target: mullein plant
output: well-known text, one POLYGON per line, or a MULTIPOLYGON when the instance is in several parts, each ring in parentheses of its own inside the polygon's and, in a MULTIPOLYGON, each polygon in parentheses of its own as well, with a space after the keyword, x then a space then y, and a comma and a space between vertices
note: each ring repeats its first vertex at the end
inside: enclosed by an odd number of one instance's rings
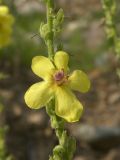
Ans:
POLYGON ((11 41, 11 35, 13 28, 12 30, 12 26, 14 22, 14 17, 10 14, 9 9, 7 6, 3 5, 0 4, 0 48, 6 47, 11 41))
MULTIPOLYGON (((101 0, 101 1, 103 8, 105 19, 105 25, 106 23, 105 29, 109 44, 111 45, 109 46, 113 46, 116 53, 116 55, 117 63, 120 64, 120 38, 118 36, 116 28, 116 11, 117 7, 116 0, 101 0)), ((117 73, 120 79, 120 69, 118 66, 117 71, 117 73)))
POLYGON ((52 129, 53 127, 59 140, 59 144, 53 149, 53 155, 49 157, 49 160, 72 160, 74 152, 76 147, 76 143, 75 139, 69 136, 64 129, 65 121, 70 123, 74 122, 79 121, 83 111, 83 106, 79 100, 76 97, 72 91, 75 90, 84 93, 88 91, 90 87, 90 82, 88 76, 84 72, 80 70, 76 70, 71 73, 68 66, 69 58, 69 54, 62 50, 55 51, 54 46, 54 41, 56 36, 61 30, 62 25, 64 18, 64 14, 61 8, 55 15, 54 10, 54 4, 53 0, 44 0, 47 10, 47 23, 41 23, 40 28, 40 35, 44 40, 48 50, 48 57, 42 56, 37 56, 33 58, 31 67, 33 72, 38 76, 43 79, 42 81, 34 84, 29 88, 25 94, 24 99, 29 108, 36 109, 43 108, 41 107, 45 106, 47 112, 50 117, 52 129))
MULTIPOLYGON (((9 44, 11 40, 12 26, 14 21, 14 17, 9 13, 9 8, 7 6, 3 5, 1 5, 2 4, 2 0, 0 0, 0 44, 0 49, 5 47, 9 44)), ((7 129, 7 127, 3 125, 4 126, 0 126, 0 160, 13 160, 13 157, 7 153, 7 151, 5 143, 5 137, 7 129)), ((6 78, 6 75, 4 73, 0 73, 0 80, 6 78)), ((4 107, 0 102, 0 114, 2 115, 4 108, 4 107)))

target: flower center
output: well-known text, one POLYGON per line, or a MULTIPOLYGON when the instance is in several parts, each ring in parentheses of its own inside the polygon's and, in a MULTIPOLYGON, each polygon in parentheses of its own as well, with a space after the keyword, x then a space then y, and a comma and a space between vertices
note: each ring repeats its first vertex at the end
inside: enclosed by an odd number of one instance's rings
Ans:
POLYGON ((61 71, 57 71, 54 75, 54 81, 55 81, 57 85, 61 85, 66 82, 67 79, 65 75, 64 70, 59 70, 61 71))
POLYGON ((54 77, 55 81, 61 81, 64 77, 64 71, 62 70, 60 71, 59 71, 56 73, 55 73, 54 77))

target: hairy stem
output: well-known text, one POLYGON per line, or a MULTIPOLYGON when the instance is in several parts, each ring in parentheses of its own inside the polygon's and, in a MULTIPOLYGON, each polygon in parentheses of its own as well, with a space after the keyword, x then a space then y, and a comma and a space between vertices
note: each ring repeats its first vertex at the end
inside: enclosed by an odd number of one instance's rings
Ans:
POLYGON ((54 103, 52 100, 51 102, 46 108, 46 110, 49 116, 50 116, 51 124, 52 128, 56 129, 55 130, 56 135, 59 141, 59 144, 58 145, 54 147, 53 151, 53 155, 51 156, 50 156, 49 160, 72 160, 76 147, 76 143, 75 139, 67 135, 66 131, 64 129, 64 125, 65 123, 63 119, 59 117, 55 114, 54 107, 55 105, 52 104, 54 103))
POLYGON ((53 0, 48 0, 47 3, 47 22, 49 31, 49 35, 47 41, 48 54, 50 59, 53 60, 54 54, 54 40, 53 25, 53 9, 54 5, 53 4, 53 0))
POLYGON ((116 28, 115 23, 116 9, 117 5, 115 0, 101 0, 104 12, 105 18, 106 27, 105 28, 108 39, 111 45, 113 45, 114 48, 116 53, 119 54, 120 54, 120 39, 118 37, 116 28))
MULTIPOLYGON (((55 129, 55 132, 58 139, 59 143, 58 145, 54 147, 53 151, 53 155, 51 156, 50 156, 49 160, 72 160, 73 156, 76 146, 76 140, 71 137, 69 137, 64 129, 64 125, 65 121, 61 118, 56 115, 55 110, 55 104, 54 100, 50 100, 52 101, 46 106, 46 110, 49 116, 50 116, 51 124, 52 128, 55 129)), ((53 15, 54 5, 53 0, 46 0, 47 8, 47 21, 48 33, 49 33, 47 37, 46 42, 48 50, 48 53, 49 59, 53 61, 54 55, 54 39, 53 22, 54 18, 53 15)))
POLYGON ((116 54, 116 72, 119 78, 120 78, 120 37, 118 37, 117 31, 116 29, 115 20, 117 5, 115 0, 101 0, 104 12, 105 18, 106 28, 105 26, 107 36, 110 43, 110 46, 113 46, 116 54))
POLYGON ((106 27, 106 31, 108 39, 113 38, 113 42, 114 40, 115 39, 117 35, 116 31, 115 20, 116 8, 116 4, 115 0, 101 0, 104 12, 105 18, 106 27))

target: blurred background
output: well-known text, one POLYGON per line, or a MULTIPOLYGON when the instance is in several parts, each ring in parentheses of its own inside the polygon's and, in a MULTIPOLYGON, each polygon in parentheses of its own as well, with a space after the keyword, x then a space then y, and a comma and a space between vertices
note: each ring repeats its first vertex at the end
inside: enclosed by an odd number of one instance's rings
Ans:
MULTIPOLYGON (((57 0, 55 6, 55 11, 62 7, 65 13, 65 20, 62 32, 56 39, 56 49, 58 44, 63 43, 64 50, 70 54, 70 64, 71 70, 78 68, 84 70, 89 75, 92 84, 90 90, 86 95, 76 93, 77 96, 84 105, 84 112, 80 122, 66 125, 67 131, 77 139, 77 149, 73 160, 120 160, 120 80, 116 73, 116 66, 117 68, 116 57, 114 51, 108 42, 106 36, 104 29, 105 26, 104 21, 104 15, 100 1, 96 0, 57 0)), ((39 26, 42 21, 46 21, 45 10, 45 5, 39 0, 4 0, 4 4, 8 6, 12 15, 14 16, 15 20, 13 28, 12 41, 7 47, 0 49, 0 111, 1 109, 0 118, 0 126, 7 126, 5 141, 7 151, 13 156, 15 160, 48 160, 49 154, 51 154, 53 147, 58 143, 54 132, 51 128, 49 118, 44 109, 40 110, 31 110, 25 105, 24 98, 24 94, 27 89, 32 84, 39 81, 39 78, 32 73, 31 68, 31 59, 36 55, 43 55, 47 56, 47 50, 45 45, 39 34, 39 26)), ((119 25, 120 1, 117 0, 116 25, 119 32, 119 25)))

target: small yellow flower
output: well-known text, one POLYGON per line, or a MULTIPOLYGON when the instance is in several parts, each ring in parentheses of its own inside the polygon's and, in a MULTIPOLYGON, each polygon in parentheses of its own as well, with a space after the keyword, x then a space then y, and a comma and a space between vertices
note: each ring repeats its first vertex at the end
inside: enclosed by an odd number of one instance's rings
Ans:
POLYGON ((87 76, 83 71, 79 70, 75 70, 72 74, 68 74, 68 63, 69 57, 67 53, 62 51, 59 51, 55 54, 54 61, 55 62, 51 62, 47 57, 41 56, 37 56, 33 58, 32 63, 32 69, 35 74, 43 79, 45 81, 39 82, 31 86, 25 94, 25 101, 27 105, 31 108, 36 109, 40 108, 44 106, 53 98, 55 99, 55 111, 57 115, 63 118, 69 122, 73 122, 78 121, 81 115, 83 110, 83 106, 82 105, 77 99, 71 90, 76 90, 82 92, 87 92, 90 87, 90 82, 87 76))
POLYGON ((8 7, 4 6, 0 6, 0 48, 4 47, 10 43, 11 39, 11 36, 10 38, 12 31, 12 25, 14 21, 14 20, 13 16, 9 13, 9 11, 8 7))

